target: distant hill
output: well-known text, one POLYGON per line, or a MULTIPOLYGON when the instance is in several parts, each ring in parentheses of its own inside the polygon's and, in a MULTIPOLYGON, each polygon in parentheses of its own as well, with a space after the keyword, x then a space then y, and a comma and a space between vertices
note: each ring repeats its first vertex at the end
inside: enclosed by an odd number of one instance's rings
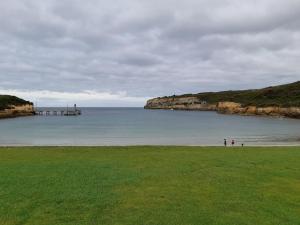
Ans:
POLYGON ((249 115, 279 116, 282 117, 300 118, 300 81, 294 83, 260 89, 243 90, 235 91, 211 92, 193 94, 177 95, 156 98, 148 100, 144 108, 147 109, 159 109, 182 110, 216 111, 220 113, 232 114, 249 115))
POLYGON ((250 106, 265 107, 269 106, 290 107, 295 106, 300 107, 300 81, 294 83, 277 86, 273 86, 261 89, 242 90, 236 91, 209 92, 203 93, 193 94, 189 94, 174 96, 169 96, 168 98, 196 97, 202 100, 212 104, 226 101, 233 102, 237 102, 242 104, 242 106, 250 106))
POLYGON ((18 106, 24 105, 28 104, 30 105, 34 104, 30 102, 22 99, 15 96, 5 95, 0 95, 0 110, 9 109, 11 105, 18 106))

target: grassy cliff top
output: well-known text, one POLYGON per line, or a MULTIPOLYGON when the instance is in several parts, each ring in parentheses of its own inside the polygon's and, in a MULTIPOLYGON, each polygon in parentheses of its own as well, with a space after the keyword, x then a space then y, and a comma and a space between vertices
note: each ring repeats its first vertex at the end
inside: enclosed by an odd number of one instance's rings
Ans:
POLYGON ((17 105, 15 106, 27 104, 32 104, 31 102, 21 99, 15 96, 5 95, 0 95, 0 110, 6 109, 10 107, 10 105, 17 105))
POLYGON ((222 101, 229 101, 241 103, 244 106, 251 106, 249 105, 258 106, 276 106, 285 107, 296 106, 300 106, 300 81, 294 83, 277 86, 274 86, 261 89, 244 90, 234 91, 212 92, 201 93, 195 94, 188 94, 176 96, 169 96, 174 98, 185 97, 197 97, 200 99, 209 103, 216 103, 222 101))

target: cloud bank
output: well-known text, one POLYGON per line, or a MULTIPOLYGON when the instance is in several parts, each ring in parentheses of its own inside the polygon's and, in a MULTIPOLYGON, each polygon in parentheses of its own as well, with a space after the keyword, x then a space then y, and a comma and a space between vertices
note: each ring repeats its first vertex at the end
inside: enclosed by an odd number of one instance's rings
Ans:
POLYGON ((80 98, 84 105, 98 106, 129 105, 142 106, 146 97, 206 91, 255 88, 300 80, 300 1, 296 0, 275 1, 267 0, 252 0, 248 1, 234 0, 188 0, 179 2, 174 0, 153 1, 139 0, 118 0, 111 2, 100 0, 46 0, 42 1, 30 0, 25 1, 12 0, 0 2, 0 92, 4 94, 13 93, 44 105, 72 101, 80 98), (46 93, 52 96, 50 103, 46 93))
POLYGON ((133 107, 137 105, 141 105, 145 103, 150 97, 132 97, 128 96, 126 92, 122 92, 114 93, 92 91, 88 90, 80 92, 60 92, 44 90, 42 91, 15 90, 7 89, 9 90, 1 90, 0 88, 0 93, 5 93, 9 95, 18 96, 27 99, 31 99, 36 106, 37 107, 41 106, 58 107, 64 107, 72 103, 76 103, 83 107, 89 107, 95 105, 95 104, 100 107, 117 107, 115 106, 124 107, 133 107), (42 102, 42 105, 39 105, 38 102, 42 102), (47 103, 45 106, 44 102, 47 103))

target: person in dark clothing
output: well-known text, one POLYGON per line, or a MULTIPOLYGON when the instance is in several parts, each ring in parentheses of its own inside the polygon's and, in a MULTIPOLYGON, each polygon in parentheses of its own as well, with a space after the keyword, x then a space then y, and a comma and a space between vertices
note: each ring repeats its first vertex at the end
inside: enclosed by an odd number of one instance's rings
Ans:
POLYGON ((235 143, 235 142, 233 139, 231 143, 233 147, 235 143))
POLYGON ((224 144, 225 148, 227 145, 227 141, 228 140, 224 139, 224 144))

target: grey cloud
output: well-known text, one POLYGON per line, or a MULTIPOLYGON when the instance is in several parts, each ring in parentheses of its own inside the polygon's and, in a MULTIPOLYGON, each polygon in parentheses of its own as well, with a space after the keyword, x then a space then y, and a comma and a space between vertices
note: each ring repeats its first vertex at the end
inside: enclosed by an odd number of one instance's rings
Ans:
POLYGON ((143 52, 141 53, 136 53, 124 54, 123 57, 122 55, 118 61, 119 63, 124 64, 135 66, 140 66, 144 67, 149 66, 153 66, 157 64, 162 63, 158 56, 154 55, 146 54, 143 52))
POLYGON ((188 0, 179 2, 174 0, 154 1, 138 0, 121 0, 110 3, 103 0, 89 0, 84 2, 77 0, 51 0, 39 1, 31 0, 25 1, 12 0, 0 2, 0 90, 45 90, 57 92, 82 92, 87 90, 110 93, 126 92, 128 96, 137 97, 155 96, 205 91, 259 87, 300 80, 300 23, 300 3, 296 0, 277 1, 265 0, 242 1, 238 0, 188 0))

